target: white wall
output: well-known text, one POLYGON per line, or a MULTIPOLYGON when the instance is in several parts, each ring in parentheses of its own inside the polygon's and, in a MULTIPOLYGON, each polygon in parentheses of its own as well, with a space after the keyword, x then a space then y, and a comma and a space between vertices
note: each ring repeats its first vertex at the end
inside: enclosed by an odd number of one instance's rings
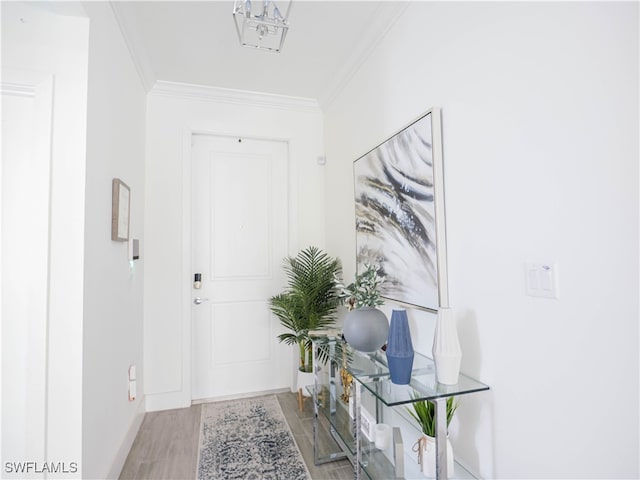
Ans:
POLYGON ((143 342, 144 212, 144 179, 146 95, 108 2, 87 2, 83 5, 90 18, 85 232, 83 370, 83 478, 117 478, 141 421, 144 411, 143 342), (141 240, 142 258, 129 267, 127 242, 115 242, 111 239, 112 178, 119 178, 131 188, 130 236, 141 240), (137 397, 135 401, 128 401, 128 369, 130 365, 137 365, 137 397))
POLYGON ((190 189, 188 147, 189 131, 289 141, 291 200, 290 224, 292 228, 289 250, 292 254, 311 243, 324 248, 324 167, 317 165, 317 157, 322 154, 322 115, 316 103, 306 100, 171 84, 157 84, 148 96, 147 113, 146 197, 145 202, 146 276, 144 290, 144 339, 145 389, 147 411, 188 406, 191 400, 191 357, 190 302, 186 302, 190 288, 190 235, 183 236, 183 224, 189 221, 188 204, 183 204, 183 193, 190 189))
MULTIPOLYGON (((491 3, 413 2, 325 113, 325 138, 327 158, 327 248, 344 259, 346 275, 353 274, 355 248, 353 205, 352 162, 431 106, 442 106, 450 300, 457 313, 463 349, 463 371, 491 385, 492 391, 462 398, 453 440, 457 456, 483 478, 637 478, 639 474, 638 407, 638 3, 534 2, 491 3), (554 300, 527 297, 524 292, 524 261, 558 262, 561 298, 554 300)), ((410 310, 416 348, 429 353, 432 339, 433 317, 410 310)))
MULTIPOLYGON (((53 125, 51 155, 51 179, 49 251, 48 350, 47 414, 47 458, 14 459, 18 461, 44 461, 81 463, 82 386, 78 379, 82 377, 82 339, 85 155, 88 32, 89 26, 87 19, 55 15, 24 3, 2 2, 2 67, 30 70, 54 76, 53 125)), ((65 474, 66 479, 75 475, 65 474)), ((80 468, 75 476, 80 477, 80 468)))

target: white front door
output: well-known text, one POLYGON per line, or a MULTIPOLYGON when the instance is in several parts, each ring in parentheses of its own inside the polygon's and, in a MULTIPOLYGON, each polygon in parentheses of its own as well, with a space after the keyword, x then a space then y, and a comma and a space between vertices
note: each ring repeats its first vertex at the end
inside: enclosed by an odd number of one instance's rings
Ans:
POLYGON ((192 274, 201 274, 201 288, 192 288, 192 300, 201 299, 199 304, 192 303, 193 336, 192 399, 201 399, 233 396, 290 387, 292 372, 292 355, 290 347, 279 343, 276 337, 282 331, 277 319, 269 310, 269 298, 282 290, 285 280, 282 268, 282 260, 288 253, 288 148, 285 142, 199 135, 194 135, 192 143, 192 274))

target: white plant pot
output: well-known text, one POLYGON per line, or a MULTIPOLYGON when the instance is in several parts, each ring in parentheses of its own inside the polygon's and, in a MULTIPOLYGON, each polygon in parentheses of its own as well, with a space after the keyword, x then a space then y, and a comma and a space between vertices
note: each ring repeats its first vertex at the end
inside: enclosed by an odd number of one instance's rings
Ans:
POLYGON ((296 389, 300 390, 301 388, 303 396, 308 397, 312 396, 307 388, 307 386, 314 386, 314 372, 305 372, 298 370, 297 383, 296 389))
MULTIPOLYGON (((424 435, 419 442, 419 444, 422 449, 422 466, 421 464, 422 471, 425 477, 432 478, 436 478, 436 445, 435 438, 430 436, 424 435)), ((448 478, 453 477, 454 467, 454 458, 452 446, 448 438, 447 439, 446 443, 447 453, 447 466, 448 478)))

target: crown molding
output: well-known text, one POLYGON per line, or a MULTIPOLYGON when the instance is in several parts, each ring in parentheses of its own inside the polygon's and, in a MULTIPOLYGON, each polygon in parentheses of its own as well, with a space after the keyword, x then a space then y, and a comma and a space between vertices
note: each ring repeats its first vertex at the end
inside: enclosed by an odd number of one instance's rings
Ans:
POLYGON ((376 49, 382 40, 405 11, 411 1, 390 1, 380 2, 368 28, 362 34, 359 41, 351 50, 351 54, 345 63, 331 76, 331 80, 316 99, 280 95, 188 84, 158 80, 151 66, 148 53, 135 24, 135 16, 127 2, 115 0, 108 1, 111 8, 145 92, 160 95, 241 104, 249 104, 279 108, 303 110, 327 109, 376 49))
POLYGON ((314 99, 240 90, 175 82, 157 81, 150 91, 149 95, 173 97, 203 101, 211 101, 232 104, 248 105, 292 110, 313 111, 320 111, 320 104, 314 99))
POLYGON ((351 49, 351 54, 348 59, 331 78, 333 79, 321 93, 318 99, 320 105, 326 110, 376 49, 380 43, 409 6, 410 1, 388 1, 380 3, 367 29, 362 35, 359 42, 351 49))
POLYGON ((135 68, 141 81, 143 88, 147 93, 151 90, 156 81, 156 77, 151 65, 147 51, 135 25, 135 17, 127 2, 109 0, 109 4, 114 14, 115 19, 117 23, 129 52, 135 68))

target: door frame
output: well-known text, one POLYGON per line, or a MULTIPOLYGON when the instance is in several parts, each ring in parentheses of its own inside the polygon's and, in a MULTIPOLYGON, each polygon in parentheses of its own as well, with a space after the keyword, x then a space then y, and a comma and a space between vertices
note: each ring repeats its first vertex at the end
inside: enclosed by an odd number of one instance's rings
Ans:
POLYGON ((205 129, 185 128, 182 134, 182 268, 181 279, 182 283, 181 300, 182 340, 182 383, 181 388, 182 404, 187 406, 192 404, 192 356, 193 352, 192 335, 192 282, 191 278, 192 272, 192 141, 194 135, 205 135, 214 137, 243 138, 255 140, 282 142, 287 145, 288 225, 288 252, 296 251, 298 242, 297 235, 298 230, 297 213, 297 191, 296 187, 297 169, 291 155, 291 141, 287 138, 268 137, 245 133, 217 132, 205 129))
MULTIPOLYGON (((30 407, 42 407, 42 411, 32 412, 29 426, 36 424, 42 431, 35 432, 30 429, 24 433, 29 441, 37 443, 38 452, 44 461, 48 460, 50 442, 49 433, 50 401, 51 395, 49 387, 50 381, 50 326, 51 282, 51 233, 52 157, 52 145, 54 122, 54 75, 50 73, 7 67, 3 67, 0 85, 0 93, 32 98, 34 102, 34 117, 33 156, 40 160, 39 166, 46 166, 47 183, 46 228, 47 232, 46 245, 45 271, 43 278, 45 285, 42 329, 29 334, 28 342, 41 347, 34 349, 28 360, 29 366, 42 374, 41 382, 26 400, 30 407)), ((2 200, 0 196, 0 226, 2 222, 2 200)), ((3 178, 3 167, 0 163, 0 186, 3 178)), ((0 303, 2 300, 2 278, 0 274, 0 303)), ((0 231, 0 248, 4 238, 0 231)), ((0 328, 0 345, 2 342, 2 328, 0 328)), ((0 356, 0 370, 2 367, 2 356, 0 356)), ((2 260, 0 256, 0 270, 2 270, 2 260)), ((2 311, 0 311, 0 324, 2 320, 2 311)), ((0 395, 4 389, 0 384, 0 395)))

